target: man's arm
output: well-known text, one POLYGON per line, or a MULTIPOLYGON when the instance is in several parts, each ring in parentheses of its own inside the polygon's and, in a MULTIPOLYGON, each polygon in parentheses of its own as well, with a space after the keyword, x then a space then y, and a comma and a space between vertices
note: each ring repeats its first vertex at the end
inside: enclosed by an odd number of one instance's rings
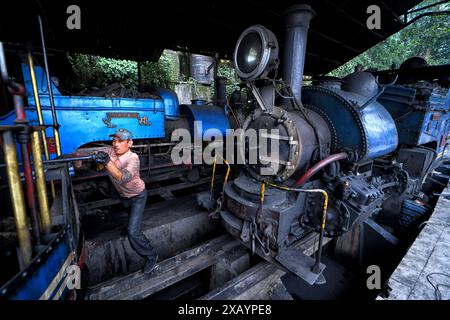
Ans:
POLYGON ((122 180, 123 174, 121 170, 112 162, 114 161, 110 161, 106 164, 105 168, 114 179, 119 181, 122 180))
POLYGON ((109 173, 118 183, 123 184, 128 183, 132 178, 137 171, 139 174, 140 166, 140 162, 138 157, 136 156, 132 156, 128 161, 125 167, 121 169, 120 169, 111 161, 108 162, 105 167, 106 169, 109 173))
POLYGON ((130 181, 135 173, 138 172, 139 174, 140 166, 140 162, 138 156, 131 156, 127 162, 126 166, 121 169, 116 166, 114 162, 110 158, 111 154, 108 152, 100 152, 96 154, 95 162, 104 164, 105 168, 114 180, 121 184, 124 184, 130 181))

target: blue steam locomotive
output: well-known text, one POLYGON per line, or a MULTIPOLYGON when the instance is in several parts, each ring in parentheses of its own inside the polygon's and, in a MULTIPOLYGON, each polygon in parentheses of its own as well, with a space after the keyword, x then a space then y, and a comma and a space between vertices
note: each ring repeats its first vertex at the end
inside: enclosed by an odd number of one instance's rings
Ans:
MULTIPOLYGON (((56 114, 60 126, 61 146, 61 154, 67 155, 72 154, 82 147, 93 143, 104 142, 110 140, 109 135, 119 128, 124 127, 132 132, 135 140, 150 140, 154 143, 158 140, 166 142, 171 140, 171 132, 175 128, 184 128, 193 132, 195 121, 202 121, 202 129, 201 134, 211 128, 219 129, 225 135, 230 126, 225 105, 211 105, 202 100, 194 100, 192 105, 180 105, 176 93, 168 89, 159 89, 154 97, 150 99, 95 97, 97 96, 72 96, 62 95, 55 83, 51 81, 56 114)), ((50 97, 47 87, 47 81, 45 71, 39 66, 34 66, 37 88, 42 109, 43 122, 48 125, 53 121, 51 108, 50 97)), ((30 125, 39 125, 35 99, 33 93, 30 68, 27 64, 23 64, 22 69, 28 104, 26 115, 30 125)), ((46 132, 51 159, 56 157, 56 150, 52 127, 47 127, 46 132)), ((13 125, 15 118, 14 110, 0 117, 0 125, 13 125)))
MULTIPOLYGON (((366 220, 380 233, 389 233, 400 238, 426 218, 438 192, 447 184, 448 167, 443 156, 449 130, 450 91, 447 83, 439 82, 433 79, 409 78, 394 76, 390 83, 381 85, 375 75, 369 71, 357 71, 343 78, 323 77, 313 79, 312 85, 302 86, 308 25, 314 14, 308 5, 296 5, 286 12, 286 27, 282 81, 276 78, 279 63, 277 39, 271 31, 260 25, 251 26, 243 32, 237 42, 234 54, 234 61, 237 73, 252 92, 258 105, 244 124, 244 129, 264 130, 277 130, 277 134, 265 134, 268 142, 275 139, 279 147, 271 150, 255 164, 247 163, 246 169, 231 183, 226 186, 220 216, 227 231, 262 257, 312 284, 316 283, 326 266, 320 260, 325 238, 338 239, 352 231, 366 220), (302 253, 295 246, 315 230, 319 235, 319 252, 315 259, 302 253)), ((407 61, 398 72, 412 64, 407 61)), ((359 242, 351 237, 344 241, 359 242)))

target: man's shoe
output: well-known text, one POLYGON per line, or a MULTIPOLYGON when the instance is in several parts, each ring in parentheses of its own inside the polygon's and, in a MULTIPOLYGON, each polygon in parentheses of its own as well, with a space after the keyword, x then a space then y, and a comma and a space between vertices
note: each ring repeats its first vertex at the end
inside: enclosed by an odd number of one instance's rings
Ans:
POLYGON ((147 260, 147 261, 144 266, 144 272, 145 274, 149 274, 155 269, 157 265, 158 257, 156 254, 155 256, 149 257, 147 260))

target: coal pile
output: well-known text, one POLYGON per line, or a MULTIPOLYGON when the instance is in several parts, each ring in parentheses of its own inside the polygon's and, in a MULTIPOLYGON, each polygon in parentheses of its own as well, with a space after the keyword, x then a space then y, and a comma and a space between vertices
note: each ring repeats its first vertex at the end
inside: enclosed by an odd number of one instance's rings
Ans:
POLYGON ((114 83, 110 85, 102 88, 98 88, 94 87, 84 89, 76 94, 82 96, 90 96, 112 98, 125 98, 146 99, 160 99, 160 97, 156 95, 149 92, 139 92, 137 89, 127 88, 122 85, 118 83, 114 83))

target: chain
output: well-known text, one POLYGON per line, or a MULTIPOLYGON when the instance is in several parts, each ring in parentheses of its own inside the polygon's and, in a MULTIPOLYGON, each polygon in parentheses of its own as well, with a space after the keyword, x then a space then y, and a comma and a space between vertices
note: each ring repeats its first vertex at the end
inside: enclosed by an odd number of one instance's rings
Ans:
POLYGON ((255 217, 253 217, 250 226, 250 231, 252 242, 252 254, 254 254, 255 250, 255 240, 257 240, 263 252, 266 256, 270 255, 269 244, 270 244, 270 240, 267 236, 266 238, 266 242, 265 242, 259 237, 258 232, 258 227, 256 223, 255 217))

